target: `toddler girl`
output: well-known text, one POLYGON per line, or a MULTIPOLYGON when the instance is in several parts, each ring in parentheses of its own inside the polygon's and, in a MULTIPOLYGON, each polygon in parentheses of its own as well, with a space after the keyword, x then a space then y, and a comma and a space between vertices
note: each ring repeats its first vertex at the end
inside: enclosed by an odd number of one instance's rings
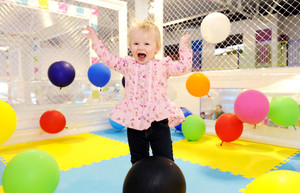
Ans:
POLYGON ((129 32, 129 46, 132 52, 133 57, 128 56, 123 58, 111 54, 97 35, 96 31, 88 26, 82 30, 86 30, 85 36, 92 40, 94 49, 102 62, 111 68, 124 75, 126 81, 125 90, 125 97, 112 111, 110 115, 111 119, 116 122, 127 127, 127 132, 132 164, 145 157, 149 156, 150 145, 154 156, 159 156, 168 158, 173 160, 172 143, 170 133, 171 128, 183 122, 185 118, 180 108, 176 106, 167 99, 167 79, 171 76, 176 76, 185 74, 191 71, 192 63, 192 51, 187 47, 189 36, 185 35, 181 39, 179 44, 180 62, 173 62, 171 58, 167 57, 162 59, 154 59, 155 54, 161 49, 161 39, 159 29, 153 22, 147 20, 132 26, 129 32))

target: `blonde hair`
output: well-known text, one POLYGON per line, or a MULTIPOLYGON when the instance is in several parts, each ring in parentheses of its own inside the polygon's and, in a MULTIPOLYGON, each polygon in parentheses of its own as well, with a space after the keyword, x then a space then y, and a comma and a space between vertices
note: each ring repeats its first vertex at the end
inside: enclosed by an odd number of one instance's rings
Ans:
POLYGON ((157 48, 161 49, 161 36, 160 31, 156 24, 153 22, 149 20, 145 20, 141 22, 133 22, 129 30, 128 35, 128 40, 129 44, 131 43, 132 39, 132 31, 136 29, 139 29, 148 32, 153 31, 156 37, 156 44, 157 48))

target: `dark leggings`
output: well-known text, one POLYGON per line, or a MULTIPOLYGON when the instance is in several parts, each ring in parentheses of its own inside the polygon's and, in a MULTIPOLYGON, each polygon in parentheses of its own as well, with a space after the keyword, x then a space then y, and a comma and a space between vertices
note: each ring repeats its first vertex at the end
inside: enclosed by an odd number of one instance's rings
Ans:
POLYGON ((172 144, 170 132, 170 129, 168 125, 168 119, 164 119, 164 120, 152 122, 150 127, 146 130, 141 131, 128 128, 127 131, 128 141, 131 155, 131 159, 132 165, 141 159, 149 156, 149 148, 151 145, 153 156, 159 156, 168 158, 174 162, 173 155, 172 144))

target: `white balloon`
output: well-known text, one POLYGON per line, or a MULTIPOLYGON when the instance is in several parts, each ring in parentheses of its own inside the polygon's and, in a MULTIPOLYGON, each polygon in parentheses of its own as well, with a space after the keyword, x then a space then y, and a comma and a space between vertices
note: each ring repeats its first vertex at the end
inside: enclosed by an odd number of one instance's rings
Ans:
POLYGON ((231 27, 230 21, 227 16, 223 14, 218 12, 213 12, 215 13, 211 13, 204 18, 202 22, 200 27, 202 36, 207 42, 214 43, 219 43, 223 41, 229 36, 231 27))

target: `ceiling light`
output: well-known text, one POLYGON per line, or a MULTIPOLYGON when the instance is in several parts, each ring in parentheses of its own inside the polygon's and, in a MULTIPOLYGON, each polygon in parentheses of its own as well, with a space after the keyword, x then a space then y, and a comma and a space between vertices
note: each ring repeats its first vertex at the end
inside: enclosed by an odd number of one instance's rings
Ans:
POLYGON ((9 50, 9 46, 0 46, 0 51, 8 51, 9 50))

